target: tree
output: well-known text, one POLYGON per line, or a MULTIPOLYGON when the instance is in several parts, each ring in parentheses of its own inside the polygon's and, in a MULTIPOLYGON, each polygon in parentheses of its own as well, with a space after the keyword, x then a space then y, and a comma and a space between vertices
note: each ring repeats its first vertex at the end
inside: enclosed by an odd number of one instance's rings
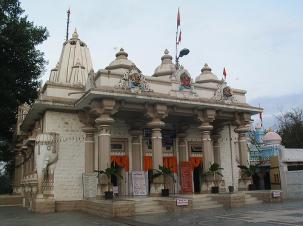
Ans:
POLYGON ((19 0, 0 0, 0 86, 0 157, 0 161, 9 162, 13 159, 13 137, 16 121, 16 115, 18 106, 25 102, 31 104, 37 96, 37 91, 40 85, 39 79, 46 62, 43 57, 43 53, 35 48, 40 44, 48 37, 48 33, 46 27, 38 27, 28 20, 27 16, 23 15, 24 11, 21 7, 19 0))
POLYGON ((281 136, 282 140, 282 144, 287 148, 303 148, 303 109, 297 108, 289 111, 285 113, 281 113, 281 115, 277 116, 278 124, 278 134, 281 136))

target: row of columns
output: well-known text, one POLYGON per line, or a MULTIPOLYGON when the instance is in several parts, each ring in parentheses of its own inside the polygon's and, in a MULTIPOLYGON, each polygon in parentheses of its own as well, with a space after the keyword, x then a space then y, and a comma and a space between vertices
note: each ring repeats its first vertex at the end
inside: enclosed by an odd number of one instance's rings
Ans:
MULTIPOLYGON (((84 119, 86 125, 83 129, 86 135, 85 142, 85 172, 93 172, 95 168, 94 165, 94 159, 95 155, 94 150, 95 144, 93 143, 98 142, 98 163, 96 168, 99 170, 103 170, 110 166, 111 138, 111 126, 114 120, 111 116, 113 114, 117 111, 117 103, 113 100, 104 100, 92 102, 90 111, 86 111, 84 119), (94 133, 98 130, 98 137, 96 142, 94 139, 94 133), (93 125, 96 125, 97 129, 95 129, 93 125)), ((157 169, 159 165, 163 165, 162 138, 161 131, 165 124, 162 120, 168 115, 168 109, 166 105, 156 104, 153 106, 148 106, 146 110, 146 116, 151 120, 146 126, 152 129, 152 151, 153 167, 157 169)), ((217 155, 215 160, 213 141, 211 139, 211 135, 213 128, 212 123, 215 119, 216 110, 208 109, 196 112, 197 118, 201 123, 199 127, 201 132, 204 164, 203 170, 207 171, 210 165, 214 162, 219 160, 217 155)), ((248 154, 246 138, 247 127, 245 125, 249 123, 250 115, 238 116, 236 116, 237 128, 235 131, 239 134, 239 142, 240 160, 242 165, 247 165, 248 159, 248 154)), ((133 169, 138 170, 142 169, 142 160, 141 145, 139 138, 141 132, 138 128, 131 131, 132 141, 132 149, 133 169)), ((185 135, 184 133, 178 133, 179 145, 179 161, 188 161, 188 155, 186 154, 185 135)))

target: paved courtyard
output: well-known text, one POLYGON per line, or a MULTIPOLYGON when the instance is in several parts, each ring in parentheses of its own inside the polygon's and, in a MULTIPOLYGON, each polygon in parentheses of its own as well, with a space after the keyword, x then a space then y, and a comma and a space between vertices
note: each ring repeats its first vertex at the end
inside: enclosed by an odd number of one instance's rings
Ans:
POLYGON ((289 225, 294 226, 299 225, 303 225, 303 200, 298 201, 289 201, 279 204, 270 204, 254 205, 243 208, 229 209, 216 209, 200 211, 193 211, 189 213, 179 214, 166 214, 142 215, 135 217, 109 219, 105 219, 79 212, 64 212, 49 214, 35 214, 28 211, 24 208, 18 207, 0 207, 0 226, 77 226, 81 225, 90 226, 118 226, 122 225, 141 226, 150 226, 161 225, 165 226, 206 225, 251 225, 258 226, 289 225))

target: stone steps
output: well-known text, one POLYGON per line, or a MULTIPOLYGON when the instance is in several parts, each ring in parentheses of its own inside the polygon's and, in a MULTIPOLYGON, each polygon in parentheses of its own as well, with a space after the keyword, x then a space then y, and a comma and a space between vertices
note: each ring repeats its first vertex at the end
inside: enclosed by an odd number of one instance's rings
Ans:
POLYGON ((197 196, 193 196, 192 201, 193 199, 193 209, 205 209, 218 208, 222 208, 223 206, 224 205, 220 204, 212 199, 212 198, 206 195, 202 195, 197 196))
POLYGON ((254 197, 249 194, 245 194, 245 205, 258 204, 264 203, 262 202, 264 201, 258 200, 258 199, 254 197))
POLYGON ((22 206, 23 202, 23 198, 22 196, 14 195, 0 195, 0 206, 22 206))
POLYGON ((139 215, 143 214, 160 213, 165 213, 168 211, 161 205, 157 199, 151 198, 145 198, 141 200, 135 200, 135 214, 139 215))

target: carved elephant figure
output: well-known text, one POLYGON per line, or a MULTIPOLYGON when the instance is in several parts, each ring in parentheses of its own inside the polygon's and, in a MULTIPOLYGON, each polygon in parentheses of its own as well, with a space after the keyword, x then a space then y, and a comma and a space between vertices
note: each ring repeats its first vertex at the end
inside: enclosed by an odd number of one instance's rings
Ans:
POLYGON ((35 154, 36 166, 38 181, 38 188, 37 192, 38 194, 42 194, 42 185, 45 175, 47 172, 48 166, 56 162, 58 158, 58 134, 54 133, 41 133, 43 134, 39 134, 36 138, 35 145, 35 151, 34 149, 35 154))

